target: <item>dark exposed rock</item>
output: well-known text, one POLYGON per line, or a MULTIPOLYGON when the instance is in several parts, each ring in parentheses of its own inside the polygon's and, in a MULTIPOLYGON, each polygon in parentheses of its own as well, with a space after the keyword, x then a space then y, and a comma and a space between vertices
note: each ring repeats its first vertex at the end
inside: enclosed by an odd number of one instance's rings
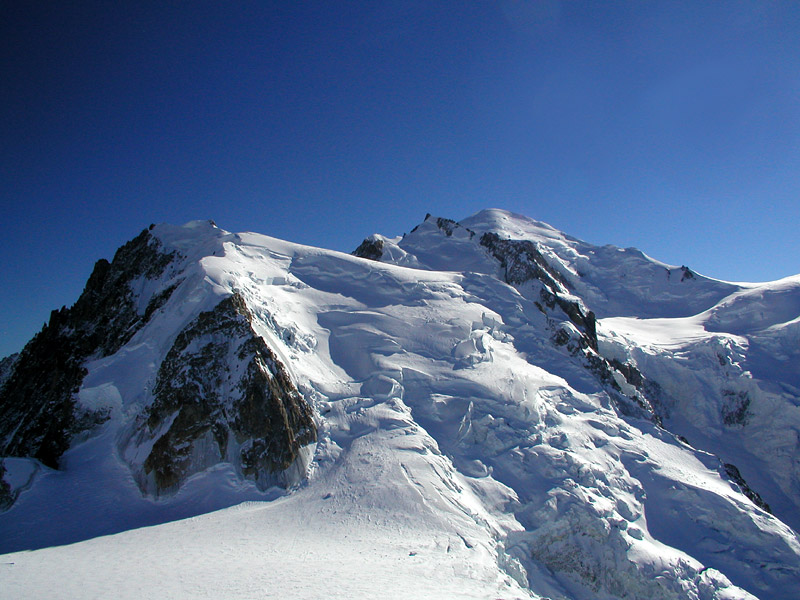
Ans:
POLYGON ((591 352, 584 352, 584 356, 587 368, 594 373, 601 383, 611 388, 616 392, 621 393, 621 389, 613 375, 613 372, 607 360, 595 353, 591 352))
POLYGON ((648 412, 652 413, 654 422, 660 425, 662 424, 662 418, 667 415, 662 402, 662 390, 660 385, 656 382, 646 378, 637 367, 636 365, 629 362, 624 363, 614 358, 607 361, 610 367, 621 373, 627 382, 634 387, 642 394, 642 398, 637 403, 648 412))
POLYGON ((142 317, 142 323, 147 323, 155 312, 164 306, 169 299, 176 288, 180 285, 181 281, 179 281, 154 294, 149 302, 142 317))
POLYGON ((603 386, 610 390, 618 405, 624 413, 649 418, 660 425, 662 420, 647 397, 658 393, 657 383, 647 381, 635 366, 605 359, 599 353, 595 314, 568 295, 568 283, 561 273, 552 267, 533 242, 526 240, 501 239, 495 232, 482 234, 480 242, 500 263, 506 282, 512 285, 521 285, 531 281, 539 281, 542 285, 536 306, 547 315, 547 310, 560 309, 577 329, 575 336, 562 328, 557 329, 550 340, 556 345, 565 347, 570 354, 578 358, 603 386), (641 393, 632 398, 624 395, 614 375, 617 371, 641 393))
POLYGON ((540 308, 544 305, 551 309, 558 306, 585 336, 587 345, 597 352, 598 346, 596 330, 596 317, 592 311, 587 311, 577 302, 561 295, 567 286, 567 282, 559 272, 552 268, 533 242, 526 240, 503 240, 495 233, 488 232, 482 235, 479 242, 499 261, 504 271, 504 280, 511 285, 519 285, 535 280, 540 281, 543 285, 540 291, 541 304, 537 303, 540 308))
POLYGON ((85 354, 80 351, 79 345, 70 335, 60 335, 56 328, 46 326, 25 348, 14 371, 0 391, 0 439, 2 443, 1 454, 5 456, 29 456, 38 459, 46 465, 56 469, 60 457, 67 448, 78 425, 73 396, 77 391, 86 372, 82 365, 85 354))
POLYGON ((2 387, 5 382, 11 375, 19 357, 19 353, 15 353, 0 360, 0 387, 2 387))
POLYGON ((615 403, 625 415, 649 419, 660 426, 662 422, 662 416, 656 409, 661 394, 660 385, 645 378, 635 365, 614 359, 606 359, 590 346, 586 335, 579 331, 571 334, 565 327, 559 327, 551 337, 551 341, 557 346, 565 347, 568 352, 579 360, 587 370, 591 372, 604 387, 606 387, 615 403), (625 394, 617 381, 615 373, 621 374, 629 385, 634 386, 639 393, 632 396, 625 394))
MULTIPOLYGON (((454 220, 440 217, 436 219, 437 228, 444 232, 447 237, 451 237, 456 229, 462 229, 469 233, 470 239, 474 238, 475 232, 469 229, 464 227, 454 220)), ((426 220, 431 216, 427 215, 426 220)))
POLYGON ((680 268, 682 273, 681 280, 682 282, 688 280, 694 279, 695 275, 689 268, 685 266, 681 266, 680 268))
MULTIPOLYGON (((425 218, 424 216, 423 222, 427 221, 430 217, 431 219, 431 215, 430 213, 426 213, 425 218)), ((419 227, 419 225, 416 225, 411 231, 410 233, 414 233, 419 227)))
POLYGON ((376 261, 380 261, 383 251, 384 241, 376 237, 371 237, 363 240, 356 250, 352 252, 353 255, 359 257, 376 261))
POLYGON ((635 365, 628 363, 624 363, 614 358, 609 360, 610 365, 613 367, 623 375, 628 383, 638 388, 642 388, 645 384, 645 378, 635 365))
MULTIPOLYGON (((552 337, 553 343, 558 346, 566 346, 570 343, 571 339, 570 335, 566 330, 562 329, 558 329, 552 337)), ((575 349, 570 348, 571 351, 577 351, 577 348, 575 349)))
POLYGON ((770 506, 761 497, 757 492, 750 487, 741 475, 738 469, 735 465, 727 463, 723 463, 723 465, 725 472, 732 481, 738 485, 744 495, 750 499, 755 504, 763 510, 771 514, 772 514, 770 506))
POLYGON ((446 236, 450 237, 457 226, 458 228, 458 223, 453 220, 439 217, 441 218, 437 218, 437 227, 445 232, 446 236))
MULTIPOLYGON (((89 353, 99 352, 103 356, 110 355, 126 344, 135 333, 146 321, 145 315, 137 315, 130 283, 139 278, 158 279, 177 256, 176 252, 167 253, 162 251, 159 241, 147 232, 142 230, 141 234, 118 249, 111 264, 103 259, 98 261, 82 295, 69 311, 69 324, 79 324, 88 335, 85 345, 89 353)), ((166 290, 154 296, 162 306, 176 286, 171 286, 171 290, 165 295, 166 290)), ((151 309, 146 315, 150 317, 155 310, 151 309)))
POLYGON ((540 298, 543 303, 551 309, 557 306, 563 311, 573 324, 575 324, 585 337, 587 345, 597 352, 598 349, 598 343, 596 331, 596 319, 595 314, 591 311, 584 312, 583 308, 575 301, 569 300, 542 287, 540 294, 540 298))
MULTIPOLYGON (((462 229, 468 233, 470 238, 474 237, 475 232, 469 229, 464 227, 456 221, 447 218, 437 217, 436 220, 436 225, 447 237, 451 237, 456 229, 462 229)), ((432 217, 431 213, 426 213, 423 223, 429 221, 432 217)), ((419 224, 410 231, 413 233, 419 228, 419 224)))
MULTIPOLYGON (((90 358, 110 355, 124 345, 153 314, 155 307, 141 315, 137 314, 131 282, 140 278, 154 279, 160 277, 177 255, 163 252, 158 241, 148 231, 144 232, 120 248, 111 263, 105 260, 98 261, 80 297, 72 307, 53 311, 48 322, 21 352, 10 375, 0 389, 0 456, 34 457, 51 468, 57 468, 60 457, 68 449, 74 435, 92 428, 109 418, 106 411, 87 411, 78 407, 74 398, 86 373, 84 362, 90 358)), ((171 292, 160 293, 155 304, 162 305, 171 292)))
POLYGON ((16 497, 9 483, 5 480, 6 470, 4 463, 1 459, 0 462, 0 511, 6 510, 8 508, 14 503, 16 497))
POLYGON ((722 393, 724 403, 721 409, 723 424, 730 426, 746 426, 749 415, 749 408, 751 401, 746 391, 739 391, 723 390, 722 393))
POLYGON ((507 283, 513 284, 521 284, 534 279, 541 281, 554 291, 561 285, 566 286, 566 281, 558 271, 552 268, 533 242, 526 240, 503 240, 495 233, 489 232, 483 234, 480 239, 480 244, 488 249, 494 257, 498 260, 505 271, 504 278, 507 283))
POLYGON ((656 409, 653 400, 659 398, 659 387, 657 383, 646 380, 634 365, 627 363, 621 363, 613 358, 611 362, 598 354, 586 352, 587 367, 594 373, 601 382, 609 387, 618 394, 612 397, 622 413, 631 416, 649 419, 659 426, 663 425, 662 416, 656 409), (614 375, 614 371, 620 372, 627 382, 639 391, 632 395, 623 392, 614 375))
POLYGON ((158 371, 153 402, 139 421, 133 434, 133 443, 138 446, 152 440, 153 446, 136 477, 143 491, 157 495, 172 493, 191 475, 221 461, 231 461, 244 477, 255 480, 261 488, 288 481, 281 475, 297 460, 301 448, 316 440, 316 431, 310 408, 291 381, 286 370, 268 346, 251 328, 252 316, 241 296, 235 294, 220 302, 213 310, 202 313, 179 334, 158 371))
MULTIPOLYGON (((146 458, 142 459, 137 477, 142 488, 157 495, 177 489, 187 477, 220 461, 231 461, 243 476, 254 480, 262 487, 289 480, 286 471, 295 464, 302 448, 317 439, 311 409, 298 392, 280 361, 251 327, 252 316, 239 294, 222 301, 215 309, 201 314, 179 334, 159 369, 153 392, 154 400, 129 437, 150 441, 146 458)), ((181 282, 163 275, 179 255, 163 251, 158 240, 146 230, 118 250, 112 262, 98 261, 78 301, 70 308, 53 311, 49 321, 17 358, 9 357, 0 364, 7 378, 0 389, 0 456, 22 456, 35 458, 54 469, 76 435, 91 429, 109 418, 108 411, 87 411, 77 403, 76 395, 86 374, 85 361, 115 353, 164 306, 181 282), (160 279, 167 283, 155 287, 149 298, 137 296, 131 283, 160 279)), ((11 491, 1 488, 0 495, 12 503, 11 491)))

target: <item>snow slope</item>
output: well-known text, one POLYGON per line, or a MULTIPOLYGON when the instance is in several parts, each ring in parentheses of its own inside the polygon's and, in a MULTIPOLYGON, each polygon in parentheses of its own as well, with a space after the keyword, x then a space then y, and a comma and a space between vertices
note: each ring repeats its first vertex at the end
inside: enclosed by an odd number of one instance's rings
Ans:
POLYGON ((291 243, 251 233, 230 234, 204 222, 152 230, 165 248, 181 251, 180 283, 166 303, 118 352, 90 363, 78 397, 85 406, 110 408, 111 419, 67 451, 58 472, 27 458, 5 458, 6 477, 20 492, 15 504, 0 517, 0 576, 0 597, 93 597, 109 595, 183 597, 600 598, 794 598, 800 586, 800 543, 788 516, 798 503, 789 433, 796 421, 776 417, 775 410, 797 405, 794 303, 796 279, 760 286, 719 282, 653 261, 638 251, 591 246, 524 217, 492 209, 458 223, 430 218, 399 241, 381 237, 381 262, 291 243), (152 401, 154 375, 181 328, 231 294, 240 294, 254 317, 254 329, 282 362, 315 415, 317 434, 288 489, 260 489, 225 460, 197 472, 174 495, 144 496, 131 471, 127 431, 152 401), (558 277, 559 305, 542 306, 542 282, 506 283, 498 261, 479 241, 485 233, 532 242, 558 277), (656 385, 643 392, 620 371, 610 371, 614 382, 587 368, 587 358, 627 360, 656 385), (572 306, 598 314, 598 350, 557 341, 561 332, 576 343, 582 339, 572 306), (724 390, 747 391, 746 424, 724 425, 724 390), (762 494, 782 521, 756 505, 723 463, 735 463, 750 486, 762 494), (766 453, 754 449, 770 426, 783 432, 766 453), (753 320, 754 302, 762 303, 764 316, 753 320), (743 345, 762 348, 749 359, 743 345))
POLYGON ((632 361, 645 373, 661 385, 660 401, 667 428, 689 439, 694 445, 714 453, 726 462, 737 466, 746 480, 767 502, 775 514, 796 530, 800 530, 800 345, 797 320, 800 313, 800 278, 795 277, 759 285, 734 293, 709 309, 692 317, 677 319, 637 319, 620 317, 601 320, 601 330, 605 332, 602 344, 605 353, 632 361))

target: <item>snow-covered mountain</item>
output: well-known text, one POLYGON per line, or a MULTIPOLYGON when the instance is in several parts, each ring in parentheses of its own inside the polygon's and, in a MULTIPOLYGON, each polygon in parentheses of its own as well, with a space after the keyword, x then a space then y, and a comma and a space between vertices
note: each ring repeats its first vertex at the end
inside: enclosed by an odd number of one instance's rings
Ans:
POLYGON ((22 352, 0 363, 0 553, 0 597, 158 597, 680 599, 796 599, 800 583, 800 276, 763 284, 728 283, 655 261, 637 250, 586 244, 531 218, 488 209, 460 222, 429 216, 402 239, 372 235, 351 255, 299 245, 252 233, 231 234, 208 222, 153 226, 120 249, 112 262, 99 261, 76 305, 59 310, 22 352))

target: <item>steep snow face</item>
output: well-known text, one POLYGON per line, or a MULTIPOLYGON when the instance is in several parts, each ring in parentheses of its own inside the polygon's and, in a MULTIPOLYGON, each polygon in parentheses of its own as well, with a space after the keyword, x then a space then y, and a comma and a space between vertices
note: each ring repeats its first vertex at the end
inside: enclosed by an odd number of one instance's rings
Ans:
POLYGON ((611 245, 595 246, 568 236, 545 224, 523 216, 496 209, 488 209, 462 221, 461 225, 479 234, 490 231, 511 239, 526 239, 535 243, 553 266, 561 272, 570 287, 598 316, 673 317, 691 316, 709 308, 723 298, 740 289, 738 285, 711 279, 695 273, 685 266, 677 267, 664 264, 649 257, 636 248, 623 249, 611 245))
POLYGON ((736 292, 708 310, 686 319, 646 319, 611 318, 600 322, 600 346, 603 353, 632 363, 660 386, 660 402, 665 425, 697 446, 717 454, 724 462, 735 464, 748 483, 780 518, 800 531, 800 370, 800 352, 798 320, 800 313, 800 282, 794 277, 736 292))
MULTIPOLYGON (((299 598, 330 597, 601 598, 794 598, 800 582, 800 544, 795 533, 745 495, 746 466, 735 459, 744 480, 690 436, 694 448, 656 424, 664 406, 679 414, 662 379, 667 353, 712 340, 701 319, 682 318, 686 326, 661 349, 658 322, 638 333, 630 324, 648 322, 629 318, 594 320, 595 304, 624 307, 627 297, 598 287, 615 270, 588 252, 592 248, 539 223, 498 211, 487 211, 461 223, 431 217, 400 241, 375 235, 363 258, 298 245, 251 233, 230 234, 203 223, 152 230, 165 249, 182 253, 175 276, 180 282, 165 303, 115 354, 90 360, 77 398, 85 407, 108 407, 110 418, 95 434, 72 443, 56 472, 26 458, 5 459, 6 481, 14 480, 19 497, 0 518, 0 543, 5 551, 76 541, 104 533, 118 533, 71 546, 5 556, 15 567, 2 577, 11 595, 93 596, 135 579, 137 596, 166 587, 178 597, 273 595, 299 598), (215 438, 216 419, 241 399, 239 387, 191 369, 208 344, 225 346, 210 362, 223 361, 234 380, 246 371, 255 353, 240 351, 261 341, 293 387, 312 410, 317 443, 298 443, 291 489, 260 489, 233 452, 215 438), (179 449, 192 467, 183 481, 158 500, 142 494, 136 478, 162 431, 142 425, 151 413, 163 413, 163 434, 172 429, 185 402, 158 401, 163 369, 171 373, 165 380, 208 387, 198 428, 179 449), (229 315, 235 335, 216 336, 215 328, 181 340, 181 332, 197 330, 198 318, 226 302, 242 303, 229 315), (256 502, 187 521, 125 531, 245 501, 256 502), (168 357, 173 351, 190 356, 185 369, 170 369, 168 357), (85 576, 89 565, 109 568, 107 581, 85 576), (577 270, 580 253, 588 261, 582 276, 577 270), (148 564, 158 577, 141 576, 148 564)), ((707 297, 697 305, 711 316, 719 294, 746 289, 694 276, 707 297)), ((676 311, 683 291, 678 282, 650 303, 648 310, 676 311)), ((635 295, 647 295, 648 275, 666 267, 629 253, 642 270, 635 295)), ((227 419, 228 439, 236 439, 236 420, 227 419)), ((797 334, 791 321, 777 328, 797 334)))

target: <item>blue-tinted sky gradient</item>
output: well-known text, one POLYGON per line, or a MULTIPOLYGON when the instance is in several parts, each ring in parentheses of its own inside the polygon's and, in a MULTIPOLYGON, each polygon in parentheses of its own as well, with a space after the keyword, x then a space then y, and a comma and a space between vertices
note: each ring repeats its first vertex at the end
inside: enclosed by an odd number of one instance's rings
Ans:
POLYGON ((19 350, 55 308, 75 302, 94 264, 151 223, 210 218, 229 231, 251 230, 303 243, 350 251, 371 232, 400 235, 429 213, 459 219, 488 206, 524 213, 592 243, 636 246, 655 258, 727 280, 767 280, 800 273, 800 5, 794 2, 587 2, 577 1, 199 2, 6 2, 0 9, 0 204, 3 239, 0 251, 0 356, 19 350))

